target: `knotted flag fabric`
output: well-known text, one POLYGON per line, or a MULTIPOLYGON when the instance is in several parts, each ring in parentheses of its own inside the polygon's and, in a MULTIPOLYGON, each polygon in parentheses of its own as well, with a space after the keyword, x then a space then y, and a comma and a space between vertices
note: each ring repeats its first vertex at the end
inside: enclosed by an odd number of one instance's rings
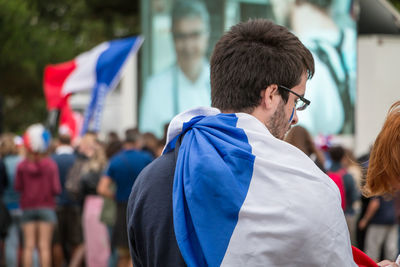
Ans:
POLYGON ((176 165, 173 188, 173 219, 176 238, 181 253, 188 266, 295 266, 333 266, 356 266, 353 260, 348 230, 340 204, 340 195, 336 186, 305 154, 295 147, 272 136, 266 127, 255 117, 244 113, 224 114, 213 108, 199 108, 180 114, 172 120, 168 132, 165 154, 175 148, 177 140, 181 139, 176 165))
MULTIPOLYGON (((100 116, 102 108, 104 104, 106 94, 111 90, 115 88, 120 79, 122 70, 127 58, 138 50, 143 41, 142 37, 138 36, 110 41, 102 43, 89 51, 81 54, 74 59, 70 61, 54 65, 47 65, 44 72, 44 90, 47 102, 47 106, 49 110, 66 108, 68 96, 74 93, 85 91, 91 91, 91 99, 85 113, 85 117, 82 129, 82 133, 87 130, 91 121, 94 124, 92 130, 98 130, 100 126, 100 116)), ((66 111, 65 114, 70 114, 66 111)))

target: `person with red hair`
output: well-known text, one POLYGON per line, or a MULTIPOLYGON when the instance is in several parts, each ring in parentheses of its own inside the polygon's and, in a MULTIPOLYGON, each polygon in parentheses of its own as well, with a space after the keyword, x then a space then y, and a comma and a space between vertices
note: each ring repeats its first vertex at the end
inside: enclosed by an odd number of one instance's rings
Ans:
POLYGON ((385 122, 382 129, 377 138, 372 149, 369 164, 366 180, 366 183, 363 189, 364 193, 369 196, 375 196, 387 194, 392 194, 400 190, 400 101, 396 101, 390 108, 385 122))
MULTIPOLYGON (((365 184, 363 187, 363 194, 369 197, 389 195, 393 195, 395 192, 400 191, 400 101, 396 101, 390 108, 383 126, 377 137, 372 149, 369 161, 369 165, 366 178, 365 184)), ((393 266, 391 262, 385 261, 378 263, 379 266, 393 266)), ((396 263, 400 264, 398 260, 396 263)))

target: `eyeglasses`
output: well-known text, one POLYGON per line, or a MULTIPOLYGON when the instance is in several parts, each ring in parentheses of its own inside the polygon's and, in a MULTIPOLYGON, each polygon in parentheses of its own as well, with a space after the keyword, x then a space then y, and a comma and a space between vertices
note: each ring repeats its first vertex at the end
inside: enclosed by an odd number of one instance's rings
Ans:
POLYGON ((196 39, 198 39, 199 38, 206 33, 204 30, 197 30, 199 31, 195 31, 187 33, 173 32, 173 38, 176 40, 196 39))
POLYGON ((302 96, 296 93, 290 89, 284 86, 280 85, 278 85, 278 87, 283 89, 289 92, 294 94, 294 95, 298 97, 295 102, 295 106, 296 110, 300 111, 305 110, 310 104, 312 102, 302 96))

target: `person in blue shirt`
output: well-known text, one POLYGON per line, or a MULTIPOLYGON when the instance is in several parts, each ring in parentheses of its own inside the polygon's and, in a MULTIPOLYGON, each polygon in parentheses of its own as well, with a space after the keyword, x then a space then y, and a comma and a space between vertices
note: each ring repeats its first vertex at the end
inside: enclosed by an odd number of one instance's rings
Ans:
POLYGON ((377 197, 373 197, 369 202, 366 213, 361 219, 359 223, 359 228, 364 229, 368 224, 368 228, 366 232, 365 243, 365 250, 366 254, 376 261, 379 261, 382 249, 383 247, 385 259, 386 258, 390 260, 395 260, 398 253, 398 225, 396 221, 394 199, 385 199, 381 196, 377 197))
POLYGON ((345 159, 345 150, 341 145, 337 145, 329 148, 329 154, 332 161, 331 167, 328 171, 328 175, 331 173, 335 173, 342 179, 345 193, 345 205, 344 212, 350 235, 352 243, 355 243, 356 237, 355 233, 356 231, 356 219, 357 221, 354 205, 355 202, 360 199, 360 193, 357 186, 356 182, 353 176, 349 173, 347 169, 343 163, 345 159))
POLYGON ((21 162, 22 158, 18 153, 18 149, 14 141, 15 136, 12 134, 4 134, 1 139, 1 154, 8 180, 8 185, 5 189, 3 195, 3 201, 12 217, 11 225, 8 228, 7 235, 5 241, 5 260, 6 266, 18 266, 18 248, 20 244, 20 221, 22 213, 19 203, 20 199, 19 193, 15 191, 14 187, 15 175, 18 164, 21 162))
POLYGON ((141 151, 140 138, 140 133, 135 129, 128 129, 125 133, 125 139, 122 151, 112 157, 103 177, 101 178, 97 188, 97 192, 104 197, 115 198, 117 205, 117 215, 112 237, 112 244, 117 250, 119 259, 118 260, 118 266, 129 266, 131 263, 129 252, 128 237, 127 239, 126 210, 128 201, 131 190, 136 178, 145 166, 149 164, 153 159, 149 153, 141 151), (110 187, 112 183, 115 183, 116 190, 115 195, 110 187))

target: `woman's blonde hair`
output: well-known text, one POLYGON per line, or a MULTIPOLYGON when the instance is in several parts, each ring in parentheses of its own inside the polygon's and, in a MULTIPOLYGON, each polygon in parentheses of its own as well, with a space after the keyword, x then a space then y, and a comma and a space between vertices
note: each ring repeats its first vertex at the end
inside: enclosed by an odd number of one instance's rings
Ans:
POLYGON ((399 188, 400 182, 400 101, 395 102, 389 110, 384 124, 373 146, 370 157, 366 180, 366 183, 363 189, 363 193, 367 196, 382 195, 388 193, 393 194, 399 188))
POLYGON ((98 142, 96 140, 96 142, 93 147, 93 153, 89 159, 85 167, 85 171, 92 171, 97 172, 102 171, 105 167, 107 163, 107 160, 104 147, 98 142))

